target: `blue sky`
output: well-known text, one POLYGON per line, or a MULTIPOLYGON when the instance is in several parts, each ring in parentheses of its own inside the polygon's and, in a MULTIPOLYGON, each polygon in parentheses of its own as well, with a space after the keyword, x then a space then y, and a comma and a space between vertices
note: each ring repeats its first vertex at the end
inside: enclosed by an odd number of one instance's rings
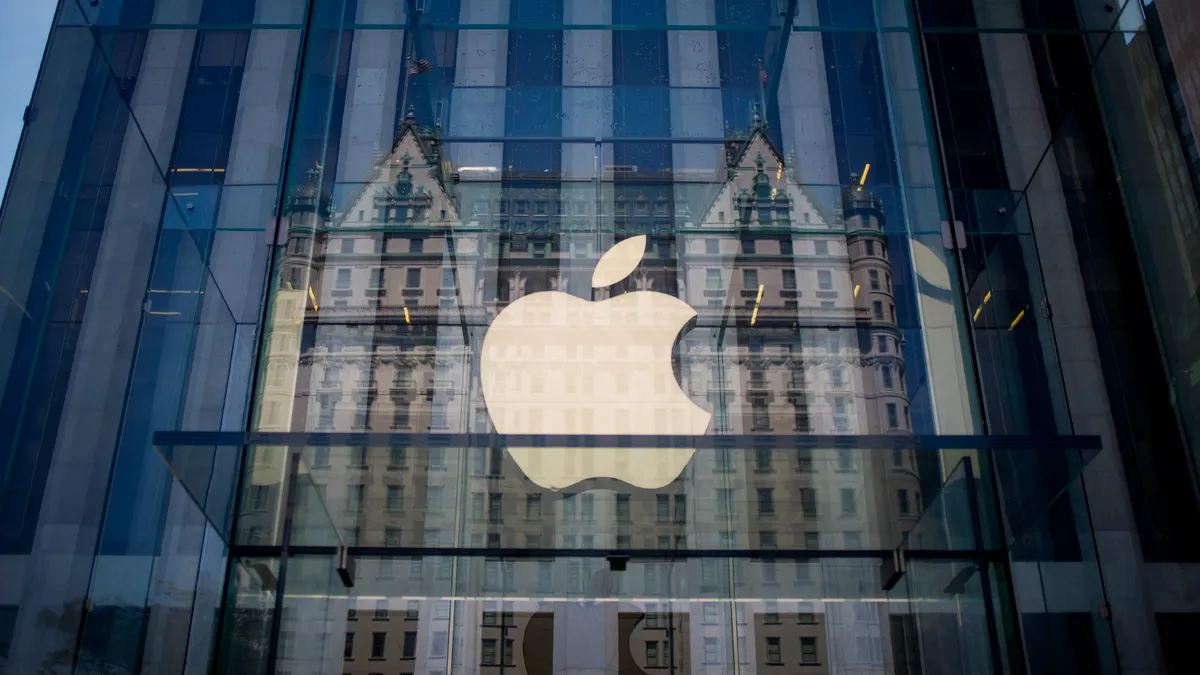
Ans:
POLYGON ((23 111, 30 100, 56 5, 56 0, 0 0, 0 178, 0 199, 3 195, 22 128, 23 111))

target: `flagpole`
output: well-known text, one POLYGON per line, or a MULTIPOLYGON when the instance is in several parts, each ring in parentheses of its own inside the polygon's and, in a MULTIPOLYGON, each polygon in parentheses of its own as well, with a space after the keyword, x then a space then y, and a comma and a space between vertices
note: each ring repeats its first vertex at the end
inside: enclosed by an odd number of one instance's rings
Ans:
POLYGON ((405 58, 404 71, 404 81, 400 111, 401 119, 401 124, 404 124, 403 120, 407 119, 407 101, 409 85, 412 74, 412 53, 414 37, 411 28, 411 23, 408 36, 405 58))
POLYGON ((762 60, 758 59, 759 69, 759 82, 760 94, 761 114, 764 121, 767 119, 767 114, 765 94, 765 90, 764 88, 767 76, 762 60))

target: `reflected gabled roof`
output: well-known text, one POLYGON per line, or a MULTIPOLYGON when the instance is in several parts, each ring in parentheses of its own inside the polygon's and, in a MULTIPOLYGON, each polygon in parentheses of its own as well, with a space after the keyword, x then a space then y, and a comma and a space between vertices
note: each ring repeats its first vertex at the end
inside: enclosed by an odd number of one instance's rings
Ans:
POLYGON ((370 175, 339 209, 334 221, 334 227, 345 225, 350 218, 361 210, 374 214, 374 202, 377 196, 390 194, 394 196, 397 177, 406 172, 415 189, 411 196, 429 195, 434 203, 446 210, 446 217, 436 222, 458 223, 457 208, 444 187, 445 172, 442 161, 440 141, 436 132, 418 127, 411 110, 398 129, 398 134, 388 154, 377 157, 370 175))

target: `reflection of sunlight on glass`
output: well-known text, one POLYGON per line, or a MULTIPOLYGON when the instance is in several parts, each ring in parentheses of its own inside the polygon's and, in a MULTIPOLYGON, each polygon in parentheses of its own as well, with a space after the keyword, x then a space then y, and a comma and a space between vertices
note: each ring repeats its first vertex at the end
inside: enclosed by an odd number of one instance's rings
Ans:
POLYGON ((766 285, 760 284, 759 287, 750 323, 751 326, 755 325, 759 309, 765 286, 766 285))

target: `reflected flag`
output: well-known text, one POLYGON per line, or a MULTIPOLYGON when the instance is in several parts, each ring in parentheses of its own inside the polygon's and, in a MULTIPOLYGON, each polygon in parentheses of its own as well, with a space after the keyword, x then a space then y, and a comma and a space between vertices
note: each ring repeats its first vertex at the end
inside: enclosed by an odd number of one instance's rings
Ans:
POLYGON ((416 61, 409 69, 409 74, 414 75, 431 71, 433 68, 431 64, 427 59, 421 58, 416 61))

